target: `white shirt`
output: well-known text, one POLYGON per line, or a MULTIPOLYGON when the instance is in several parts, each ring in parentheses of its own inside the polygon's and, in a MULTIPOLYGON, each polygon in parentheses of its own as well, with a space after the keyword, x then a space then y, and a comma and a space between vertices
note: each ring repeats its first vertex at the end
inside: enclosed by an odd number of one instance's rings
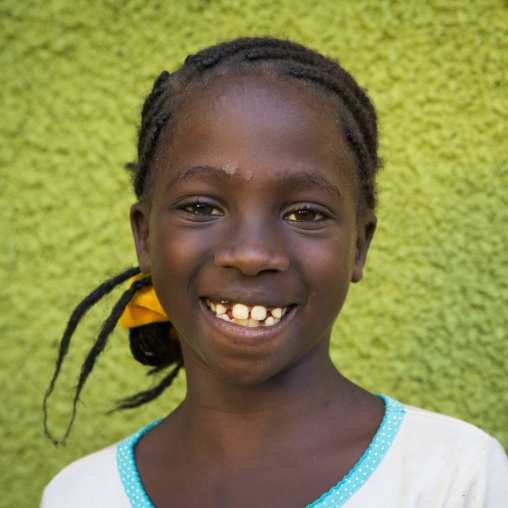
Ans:
MULTIPOLYGON (((339 485, 310 506, 314 508, 333 508, 341 506, 345 508, 508 508, 508 459, 499 442, 475 426, 456 419, 398 403, 386 397, 388 417, 390 403, 394 410, 392 423, 384 421, 365 456, 339 485), (377 443, 382 447, 385 440, 384 430, 389 438, 386 448, 369 468, 369 461, 364 460, 367 454, 376 455, 377 443), (348 482, 358 483, 351 491, 348 482), (365 475, 365 481, 358 482, 361 475, 365 475), (346 494, 341 501, 339 494, 346 494), (389 436, 391 427, 394 435, 389 436)), ((153 508, 139 482, 132 455, 132 470, 126 473, 123 466, 118 467, 124 450, 128 450, 124 441, 80 459, 68 466, 53 479, 44 491, 41 508, 153 508)), ((131 448, 145 429, 130 438, 131 448)))

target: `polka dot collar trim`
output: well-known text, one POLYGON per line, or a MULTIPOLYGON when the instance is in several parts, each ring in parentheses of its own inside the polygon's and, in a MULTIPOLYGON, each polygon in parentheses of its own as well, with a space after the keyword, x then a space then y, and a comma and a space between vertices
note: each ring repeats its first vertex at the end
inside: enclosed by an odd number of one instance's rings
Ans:
POLYGON ((154 508, 147 495, 141 483, 134 459, 134 446, 144 433, 161 421, 157 420, 119 443, 117 447, 117 451, 116 455, 117 461, 117 465, 121 480, 126 494, 133 508, 154 508))
MULTIPOLYGON (((383 395, 379 395, 384 401, 386 406, 384 419, 373 440, 361 459, 344 479, 319 499, 306 508, 337 508, 343 505, 368 479, 383 459, 397 434, 404 417, 405 411, 401 403, 383 395)), ((143 434, 159 422, 158 420, 119 443, 117 447, 117 466, 125 492, 133 508, 154 508, 147 495, 141 483, 134 459, 134 446, 143 434)))
POLYGON ((385 401, 385 415, 379 429, 369 447, 359 461, 346 477, 328 492, 324 494, 321 498, 310 505, 306 508, 337 508, 343 505, 356 492, 363 486, 383 459, 397 434, 405 414, 405 409, 401 403, 386 396, 376 394, 385 401))

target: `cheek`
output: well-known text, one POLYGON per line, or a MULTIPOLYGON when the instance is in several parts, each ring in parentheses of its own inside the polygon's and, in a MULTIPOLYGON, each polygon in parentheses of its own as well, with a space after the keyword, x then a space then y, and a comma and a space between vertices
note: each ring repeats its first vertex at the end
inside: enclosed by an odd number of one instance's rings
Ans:
POLYGON ((174 231, 168 232, 168 226, 162 225, 155 226, 151 231, 151 257, 152 277, 155 290, 161 304, 171 321, 174 321, 176 307, 183 296, 186 287, 185 278, 191 267, 189 265, 192 258, 190 247, 176 235, 174 231))
POLYGON ((318 303, 322 317, 327 321, 333 321, 344 304, 351 281, 354 267, 354 247, 349 239, 345 239, 338 235, 314 250, 314 255, 306 260, 308 277, 312 286, 309 297, 318 303))
POLYGON ((151 259, 153 284, 161 304, 171 321, 179 328, 178 323, 192 319, 199 296, 193 292, 193 283, 205 264, 209 262, 211 254, 210 247, 213 243, 213 235, 205 231, 185 230, 169 221, 159 220, 159 224, 154 224, 151 246, 151 259))

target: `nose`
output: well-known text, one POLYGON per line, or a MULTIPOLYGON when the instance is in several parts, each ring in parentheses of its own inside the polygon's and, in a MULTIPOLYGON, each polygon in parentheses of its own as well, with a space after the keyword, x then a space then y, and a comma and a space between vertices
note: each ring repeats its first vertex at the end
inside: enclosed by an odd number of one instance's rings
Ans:
POLYGON ((287 269, 289 265, 289 257, 284 245, 283 238, 275 233, 264 230, 249 231, 249 228, 245 228, 237 234, 230 234, 226 235, 221 245, 217 250, 215 256, 215 260, 218 265, 224 267, 232 267, 236 268, 246 275, 251 276, 255 276, 264 271, 283 271, 287 269))

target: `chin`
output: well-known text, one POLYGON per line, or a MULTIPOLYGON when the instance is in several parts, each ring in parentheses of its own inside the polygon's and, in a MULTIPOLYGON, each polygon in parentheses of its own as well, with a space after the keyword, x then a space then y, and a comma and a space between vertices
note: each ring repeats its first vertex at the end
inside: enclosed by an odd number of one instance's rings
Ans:
POLYGON ((280 371, 272 362, 260 359, 246 358, 241 359, 235 358, 232 362, 222 359, 218 363, 213 362, 208 364, 211 371, 219 381, 233 387, 242 387, 257 386, 269 380, 279 373, 280 371))

